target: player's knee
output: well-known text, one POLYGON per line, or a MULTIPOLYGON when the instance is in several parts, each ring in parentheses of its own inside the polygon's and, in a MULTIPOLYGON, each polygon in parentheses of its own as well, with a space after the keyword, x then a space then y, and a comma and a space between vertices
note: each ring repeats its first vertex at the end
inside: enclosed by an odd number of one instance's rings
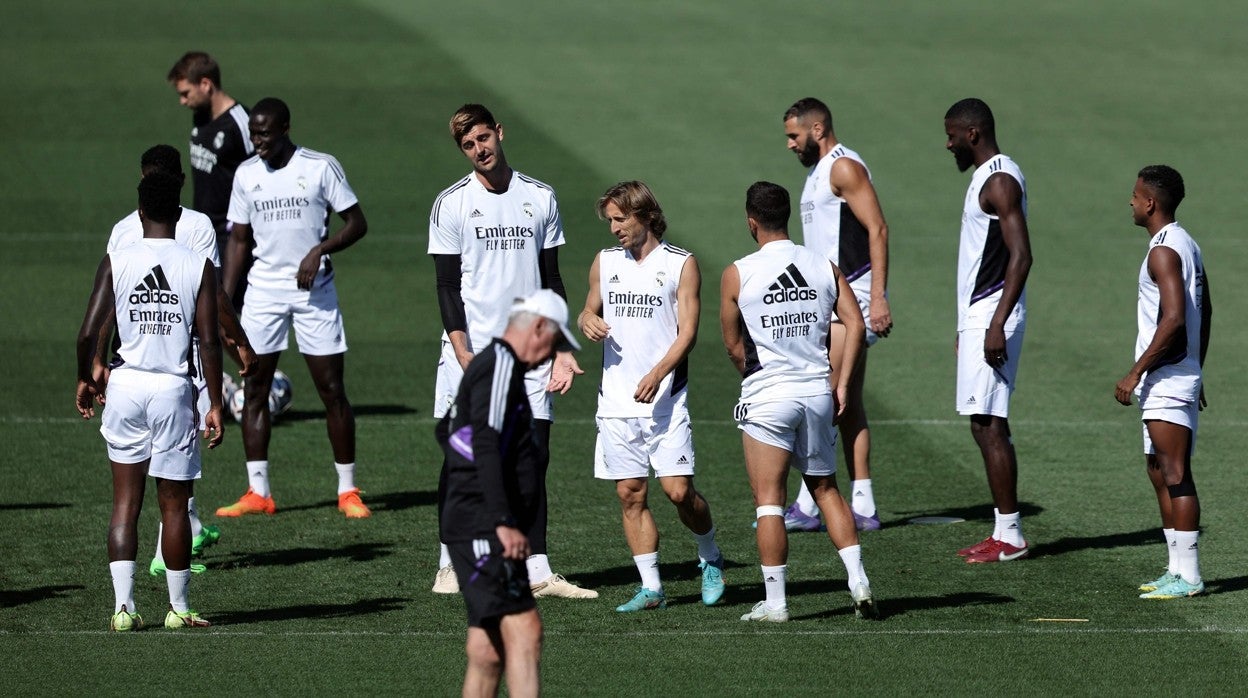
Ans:
POLYGON ((485 632, 470 634, 466 646, 466 653, 469 663, 479 670, 492 674, 498 674, 502 667, 502 658, 485 632))
POLYGON ((1189 467, 1184 467, 1181 476, 1173 479, 1167 471, 1166 484, 1170 499, 1184 497, 1197 496, 1197 491, 1189 467))
POLYGON ((682 508, 691 504, 697 492, 686 482, 679 482, 677 483, 664 483, 664 489, 665 493, 670 501, 678 508, 682 508))

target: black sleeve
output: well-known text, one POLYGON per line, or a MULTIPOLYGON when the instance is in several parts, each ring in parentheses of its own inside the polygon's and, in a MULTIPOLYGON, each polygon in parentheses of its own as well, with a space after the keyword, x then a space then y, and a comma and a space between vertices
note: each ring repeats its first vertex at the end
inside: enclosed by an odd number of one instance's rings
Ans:
POLYGON ((488 347, 467 367, 461 388, 466 384, 470 392, 468 417, 472 430, 473 460, 477 470, 477 479, 484 503, 478 518, 482 521, 496 522, 512 516, 504 478, 500 434, 503 426, 502 421, 509 411, 507 403, 511 375, 488 347), (496 381, 496 373, 501 371, 507 374, 496 381), (491 414, 495 415, 495 423, 491 423, 491 414))
POLYGON ((542 250, 539 259, 539 267, 542 288, 553 290, 566 301, 568 296, 559 270, 558 257, 558 246, 542 250))
POLYGON ((467 331, 466 313, 461 293, 461 259, 460 255, 442 254, 434 254, 437 294, 443 327, 448 333, 454 331, 467 331))

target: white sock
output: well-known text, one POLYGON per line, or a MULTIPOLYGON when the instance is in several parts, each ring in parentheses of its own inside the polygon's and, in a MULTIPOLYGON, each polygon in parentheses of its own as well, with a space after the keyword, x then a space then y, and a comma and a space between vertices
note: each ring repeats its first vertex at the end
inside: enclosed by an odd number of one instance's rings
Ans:
POLYGON ((1016 547, 1024 547, 1024 541, 1021 526, 1021 512, 1015 512, 1011 514, 997 514, 997 526, 1000 530, 1000 537, 997 539, 1016 547))
POLYGON ((553 574, 549 562, 549 557, 545 554, 537 554, 529 556, 526 560, 526 565, 529 576, 530 584, 534 585, 542 583, 548 580, 553 574))
POLYGON ((1177 550, 1178 573, 1190 584, 1198 584, 1201 580, 1198 555, 1198 531, 1185 531, 1177 530, 1173 533, 1177 550))
POLYGON ((452 565, 451 559, 449 553, 449 549, 447 545, 443 543, 444 544, 440 544, 439 569, 447 567, 452 565))
POLYGON ((335 462, 334 465, 338 475, 338 494, 341 495, 355 489, 354 478, 355 463, 342 464, 335 462))
POLYGON ((260 460, 258 461, 247 461, 246 466, 248 474, 250 489, 256 494, 262 497, 269 497, 271 494, 268 476, 268 468, 269 464, 267 460, 260 460))
POLYGON ((698 548, 698 554, 700 561, 716 561, 722 556, 721 552, 715 540, 716 529, 712 526, 710 530, 704 534, 693 534, 698 548))
POLYGON ((854 480, 851 483, 851 504, 853 512, 864 517, 869 517, 876 514, 876 507, 873 495, 872 481, 868 479, 854 480))
POLYGON ((162 545, 163 541, 163 522, 158 522, 158 532, 155 549, 154 558, 162 563, 164 562, 162 545))
POLYGON ((134 573, 136 566, 135 560, 128 561, 115 561, 109 563, 109 567, 114 589, 115 601, 114 613, 121 611, 123 604, 128 612, 135 614, 136 610, 133 596, 134 584, 134 573))
POLYGON ((861 545, 851 545, 837 551, 841 558, 847 573, 848 586, 851 591, 861 584, 869 585, 861 559, 861 545))
POLYGON ((1168 561, 1167 569, 1168 573, 1174 575, 1179 573, 1178 549, 1175 540, 1175 529, 1171 528, 1163 528, 1163 534, 1167 545, 1168 561))
POLYGON ((801 482, 798 495, 795 500, 795 504, 802 512, 808 516, 819 516, 819 509, 803 478, 801 482))
POLYGON ((994 507, 994 529, 991 538, 995 540, 1001 540, 1002 531, 1001 530, 1001 515, 999 509, 994 507))
POLYGON ((194 496, 188 499, 188 514, 190 522, 190 527, 192 538, 201 534, 203 529, 203 525, 199 518, 194 496))
POLYGON ((660 578, 659 563, 659 555, 657 551, 653 553, 632 556, 634 561, 640 574, 642 587, 651 591, 658 592, 662 592, 662 586, 660 578))
POLYGON ((168 588, 170 605, 175 612, 183 613, 189 610, 188 587, 191 574, 190 569, 177 571, 166 569, 166 580, 168 588))
POLYGON ((766 607, 772 610, 784 609, 787 605, 786 594, 786 577, 787 565, 771 566, 760 565, 766 593, 766 607))

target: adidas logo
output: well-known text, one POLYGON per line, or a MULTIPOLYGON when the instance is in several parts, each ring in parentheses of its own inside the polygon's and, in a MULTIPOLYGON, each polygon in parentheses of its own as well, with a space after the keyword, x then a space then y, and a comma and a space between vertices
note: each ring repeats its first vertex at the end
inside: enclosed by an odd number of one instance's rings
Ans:
POLYGON ((477 209, 474 208, 470 214, 470 218, 483 217, 484 214, 477 209))
POLYGON ((974 397, 973 396, 969 398, 968 399, 966 404, 969 405, 975 405, 976 401, 974 397))
POLYGON ((173 293, 168 281, 160 265, 157 265, 151 269, 148 275, 135 287, 128 300, 132 304, 154 303, 179 304, 178 294, 173 293))
POLYGON ((684 455, 682 455, 677 461, 678 466, 679 465, 687 465, 689 461, 688 462, 688 458, 684 455))
POLYGON ((252 193, 258 192, 262 192, 262 187, 258 182, 251 190, 252 193))
POLYGON ((765 580, 765 582, 774 582, 779 581, 773 576, 768 576, 765 580))
POLYGON ((790 264, 771 286, 767 287, 770 292, 763 296, 763 304, 772 304, 797 301, 818 300, 818 292, 809 286, 795 264, 790 264))
POLYGON ((614 275, 609 279, 609 283, 620 283, 620 279, 619 279, 618 275, 614 275))

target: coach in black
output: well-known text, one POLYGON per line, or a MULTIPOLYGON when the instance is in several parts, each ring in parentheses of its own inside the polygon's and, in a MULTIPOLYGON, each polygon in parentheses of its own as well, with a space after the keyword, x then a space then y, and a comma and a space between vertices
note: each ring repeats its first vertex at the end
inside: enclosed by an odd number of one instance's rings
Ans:
POLYGON ((554 292, 545 288, 513 304, 505 333, 476 355, 466 369, 453 407, 437 425, 436 436, 446 455, 440 490, 440 533, 449 550, 468 611, 467 666, 464 695, 496 695, 504 662, 510 695, 538 695, 542 626, 529 583, 525 561, 530 552, 527 533, 535 522, 542 484, 540 444, 535 437, 533 418, 525 388, 525 372, 550 357, 554 351, 580 349, 569 328, 566 302, 554 292))

